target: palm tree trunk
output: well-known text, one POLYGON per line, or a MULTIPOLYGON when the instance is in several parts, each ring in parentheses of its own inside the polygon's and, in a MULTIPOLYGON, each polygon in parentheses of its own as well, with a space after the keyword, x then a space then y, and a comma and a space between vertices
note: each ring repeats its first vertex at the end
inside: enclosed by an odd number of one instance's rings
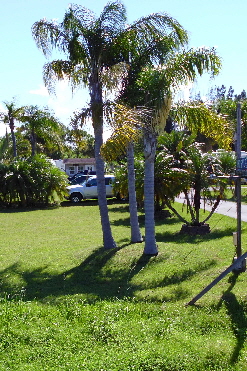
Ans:
POLYGON ((11 135, 13 146, 13 156, 16 157, 17 157, 17 152, 16 139, 14 131, 14 121, 12 117, 10 119, 10 124, 9 124, 11 135))
POLYGON ((201 189, 201 184, 200 182, 196 182, 195 186, 194 195, 194 200, 195 218, 195 222, 194 220, 195 225, 198 225, 199 223, 199 217, 200 209, 201 197, 200 193, 201 189))
POLYGON ((31 134, 30 135, 30 139, 32 151, 32 156, 34 156, 36 152, 36 139, 34 131, 32 130, 31 134))
POLYGON ((104 162, 100 153, 100 150, 103 143, 103 112, 102 91, 96 75, 96 82, 91 84, 91 92, 90 90, 91 100, 92 118, 94 131, 95 141, 95 155, 96 167, 97 181, 98 201, 101 221, 103 237, 103 245, 105 249, 115 248, 116 244, 113 238, 110 225, 107 202, 106 195, 106 191, 104 173, 104 162))
POLYGON ((145 165, 144 188, 144 199, 145 221, 145 241, 144 254, 149 255, 158 255, 158 250, 155 237, 155 231, 154 208, 154 164, 156 149, 156 136, 154 133, 148 132, 144 134, 144 143, 145 165))
POLYGON ((143 241, 139 226, 138 218, 137 203, 136 199, 135 180, 134 159, 134 146, 133 142, 130 142, 127 149, 127 156, 128 176, 128 180, 129 202, 130 221, 131 229, 131 242, 134 243, 138 243, 143 241))
POLYGON ((191 203, 193 201, 191 201, 187 190, 184 190, 185 197, 187 204, 187 211, 188 209, 191 217, 191 222, 193 223, 195 219, 195 215, 193 211, 193 209, 191 203))

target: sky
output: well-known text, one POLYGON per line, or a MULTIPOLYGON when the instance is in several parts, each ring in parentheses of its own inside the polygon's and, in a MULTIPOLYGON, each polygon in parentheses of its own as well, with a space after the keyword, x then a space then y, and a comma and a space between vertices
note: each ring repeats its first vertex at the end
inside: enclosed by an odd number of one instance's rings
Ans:
MULTIPOLYGON (((37 105, 41 107, 49 106, 64 125, 68 125, 70 118, 75 110, 84 107, 89 100, 87 89, 80 89, 72 95, 71 90, 65 82, 58 84, 56 88, 56 96, 50 96, 43 83, 42 70, 44 65, 47 61, 42 53, 37 47, 32 37, 31 28, 34 23, 44 18, 48 20, 55 19, 61 23, 64 14, 69 5, 69 1, 65 0, 0 0, 1 9, 0 20, 0 111, 3 111, 4 102, 11 102, 14 98, 17 105, 37 105)), ((189 33, 189 47, 215 47, 222 60, 222 69, 219 76, 213 80, 207 75, 197 80, 193 87, 193 93, 200 92, 202 96, 206 95, 212 87, 224 85, 228 88, 232 86, 238 95, 243 89, 247 90, 247 75, 246 71, 247 55, 247 30, 246 26, 247 6, 247 0, 209 0, 205 1, 195 0, 125 0, 123 2, 127 10, 128 24, 151 13, 164 12, 176 19, 189 33)), ((73 2, 90 9, 98 16, 108 1, 102 0, 78 0, 73 2)), ((0 123, 0 136, 6 130, 4 124, 0 123)))

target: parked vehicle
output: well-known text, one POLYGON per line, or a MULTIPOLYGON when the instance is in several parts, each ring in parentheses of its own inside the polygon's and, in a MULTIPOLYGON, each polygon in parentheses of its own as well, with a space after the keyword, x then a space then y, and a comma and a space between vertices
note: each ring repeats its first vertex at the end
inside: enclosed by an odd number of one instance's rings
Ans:
POLYGON ((69 181, 70 184, 72 185, 81 184, 83 183, 90 178, 90 175, 86 175, 78 173, 74 178, 69 181))
MULTIPOLYGON (((94 171, 89 171, 85 170, 87 171, 79 172, 77 173, 68 177, 68 179, 70 182, 77 178, 77 177, 82 176, 88 177, 89 176, 96 175, 96 172, 94 171)), ((74 182, 73 184, 75 184, 74 182)))
MULTIPOLYGON (((77 203, 84 199, 93 199, 98 198, 97 185, 97 176, 92 176, 87 180, 81 184, 72 185, 67 187, 69 195, 68 199, 73 203, 77 203)), ((113 191, 113 184, 116 178, 112 175, 105 175, 106 195, 106 197, 112 197, 114 196, 113 191)))

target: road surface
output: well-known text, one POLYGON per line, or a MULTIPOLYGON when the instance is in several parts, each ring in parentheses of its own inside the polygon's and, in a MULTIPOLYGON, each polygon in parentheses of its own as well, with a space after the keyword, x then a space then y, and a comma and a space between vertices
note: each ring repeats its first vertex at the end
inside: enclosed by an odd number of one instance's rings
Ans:
MULTIPOLYGON (((228 216, 233 218, 237 218, 237 204, 236 202, 224 201, 220 201, 219 205, 215 211, 215 213, 217 213, 228 216)), ((243 204, 241 204, 241 220, 245 222, 247 222, 247 205, 243 204)), ((175 201, 181 203, 186 202, 183 194, 182 193, 179 197, 175 198, 175 201)), ((212 207, 211 206, 206 204, 205 207, 206 210, 211 211, 212 207)), ((204 207, 203 200, 201 206, 203 210, 204 207)))

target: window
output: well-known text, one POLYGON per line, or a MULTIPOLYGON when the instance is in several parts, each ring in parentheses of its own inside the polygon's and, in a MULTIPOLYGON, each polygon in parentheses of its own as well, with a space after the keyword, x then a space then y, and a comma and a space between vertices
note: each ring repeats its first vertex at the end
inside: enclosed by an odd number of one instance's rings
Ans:
POLYGON ((108 185, 112 185, 114 181, 114 178, 110 177, 109 178, 105 178, 105 184, 108 185))
POLYGON ((97 179, 91 179, 87 182, 92 186, 97 186, 97 179))
POLYGON ((74 166, 70 166, 69 169, 69 175, 71 175, 75 174, 75 167, 74 166))

